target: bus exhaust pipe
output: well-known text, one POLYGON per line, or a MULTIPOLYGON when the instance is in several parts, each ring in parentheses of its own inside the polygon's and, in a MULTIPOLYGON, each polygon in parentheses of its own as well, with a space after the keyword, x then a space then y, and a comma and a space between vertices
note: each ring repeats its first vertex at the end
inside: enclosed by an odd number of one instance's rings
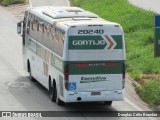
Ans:
POLYGON ((78 96, 77 101, 81 101, 81 97, 79 97, 78 96))

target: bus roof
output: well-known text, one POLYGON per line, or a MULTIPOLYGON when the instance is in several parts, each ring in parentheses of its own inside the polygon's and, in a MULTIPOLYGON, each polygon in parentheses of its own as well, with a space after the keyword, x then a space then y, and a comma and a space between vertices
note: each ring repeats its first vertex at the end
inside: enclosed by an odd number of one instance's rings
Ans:
POLYGON ((76 7, 61 7, 45 6, 41 6, 39 7, 34 7, 30 9, 32 13, 36 13, 34 12, 41 14, 43 14, 50 17, 54 19, 68 18, 77 17, 83 17, 94 18, 98 18, 99 16, 95 14, 88 11, 86 11, 80 8, 76 7))
POLYGON ((46 6, 41 6, 39 7, 34 7, 29 9, 30 13, 31 13, 39 17, 47 22, 51 23, 52 24, 57 24, 55 23, 60 22, 64 25, 71 26, 75 25, 92 24, 94 25, 99 24, 118 24, 113 22, 107 21, 101 18, 97 15, 88 11, 86 11, 80 8, 76 7, 62 7, 46 6))

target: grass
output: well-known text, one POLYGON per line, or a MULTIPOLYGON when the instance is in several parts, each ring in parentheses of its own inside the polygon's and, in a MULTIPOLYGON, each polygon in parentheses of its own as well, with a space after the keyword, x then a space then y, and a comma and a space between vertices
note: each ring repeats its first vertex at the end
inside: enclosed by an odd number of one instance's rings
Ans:
POLYGON ((5 6, 13 4, 25 3, 27 1, 25 0, 0 0, 0 3, 5 6))
POLYGON ((153 19, 154 13, 150 11, 146 11, 129 4, 126 0, 104 0, 98 1, 100 0, 94 0, 95 4, 91 4, 93 1, 91 0, 82 0, 84 1, 78 0, 71 0, 71 4, 77 6, 81 7, 85 9, 93 12, 97 14, 101 17, 110 21, 113 21, 121 24, 124 30, 125 34, 126 45, 127 59, 127 64, 126 62, 127 67, 127 71, 131 76, 134 79, 140 79, 142 73, 160 73, 159 65, 158 64, 160 61, 159 59, 154 58, 154 51, 153 44, 154 40, 153 35, 154 37, 153 28, 153 19))
MULTIPOLYGON (((126 49, 126 63, 127 71, 132 78, 136 80, 141 80, 143 76, 143 74, 159 74, 160 72, 160 59, 158 58, 154 58, 154 30, 153 26, 154 20, 154 15, 155 13, 151 11, 147 11, 129 4, 127 0, 94 0, 94 5, 92 0, 70 0, 71 4, 71 5, 80 7, 97 14, 101 17, 107 20, 116 22, 122 25, 123 28, 125 33, 126 49)), ((155 81, 153 82, 143 84, 145 85, 137 92, 140 92, 140 95, 144 101, 145 97, 145 95, 148 94, 152 95, 154 90, 155 91, 159 88, 157 87, 152 91, 144 90, 149 87, 154 88, 153 86, 156 86, 155 81)), ((160 84, 160 81, 156 81, 156 83, 160 84)), ((152 99, 147 100, 152 101, 152 99)), ((149 102, 149 104, 153 105, 149 102)), ((158 102, 154 102, 152 103, 156 103, 158 102)))
POLYGON ((136 87, 136 90, 139 94, 143 101, 144 101, 149 104, 150 107, 154 107, 160 105, 160 82, 156 80, 150 80, 146 81, 143 85, 143 87, 136 87))

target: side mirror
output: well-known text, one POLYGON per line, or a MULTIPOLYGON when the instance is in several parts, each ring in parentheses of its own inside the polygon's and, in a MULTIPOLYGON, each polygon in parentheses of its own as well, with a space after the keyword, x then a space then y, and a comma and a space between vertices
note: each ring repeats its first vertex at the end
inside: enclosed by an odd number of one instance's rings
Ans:
POLYGON ((27 27, 27 34, 29 34, 29 27, 27 27))
POLYGON ((17 24, 17 33, 22 36, 23 30, 23 21, 19 22, 17 24))

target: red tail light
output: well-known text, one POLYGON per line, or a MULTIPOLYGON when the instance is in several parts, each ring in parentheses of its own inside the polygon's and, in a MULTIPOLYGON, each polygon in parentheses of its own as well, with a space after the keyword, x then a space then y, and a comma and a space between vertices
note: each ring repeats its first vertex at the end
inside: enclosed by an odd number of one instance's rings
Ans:
POLYGON ((125 64, 123 64, 123 69, 122 67, 123 71, 123 75, 122 76, 123 80, 123 84, 122 88, 124 89, 125 85, 125 64))
POLYGON ((68 80, 69 73, 69 69, 68 65, 66 65, 64 71, 64 79, 67 80, 68 80))
POLYGON ((125 79, 125 63, 123 66, 123 79, 125 79))
POLYGON ((116 66, 118 64, 115 62, 109 62, 105 63, 88 63, 90 64, 86 63, 81 63, 75 64, 75 66, 80 67, 93 66, 116 66))
POLYGON ((80 64, 75 64, 75 66, 80 67, 90 66, 88 65, 90 64, 82 63, 78 63, 80 64))
POLYGON ((116 66, 118 64, 115 62, 109 62, 105 63, 105 66, 116 66))

